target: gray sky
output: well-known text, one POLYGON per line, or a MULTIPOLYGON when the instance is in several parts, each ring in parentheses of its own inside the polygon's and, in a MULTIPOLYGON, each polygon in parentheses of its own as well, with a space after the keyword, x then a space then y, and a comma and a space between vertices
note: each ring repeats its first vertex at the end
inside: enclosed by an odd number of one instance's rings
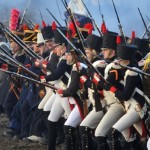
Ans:
MULTIPOLYGON (((150 4, 150 0, 114 0, 120 19, 125 35, 130 36, 132 31, 135 30, 136 34, 136 36, 141 37, 145 29, 137 9, 138 6, 140 8, 147 25, 150 23, 148 19, 146 18, 146 14, 150 19, 150 12, 149 14, 150 4)), ((41 19, 40 21, 39 9, 41 10, 45 21, 50 24, 53 20, 46 10, 47 7, 63 25, 64 24, 63 20, 61 18, 59 12, 58 14, 58 9, 56 4, 56 0, 35 0, 31 0, 31 2, 27 12, 27 16, 32 17, 33 19, 36 23, 40 23, 41 19)), ((113 8, 112 1, 113 0, 99 0, 100 2, 101 6, 101 10, 104 16, 107 28, 112 31, 119 32, 117 19, 113 8)), ((20 10, 22 14, 25 7, 27 4, 27 0, 0 0, 0 5, 1 21, 5 20, 9 20, 8 17, 12 8, 16 8, 20 10)), ((90 11, 98 26, 100 27, 102 22, 101 17, 99 12, 98 1, 98 0, 87 0, 83 0, 90 11)), ((61 0, 57 0, 58 1, 61 13, 61 15, 64 19, 64 13, 65 9, 62 4, 61 0)), ((69 0, 66 1, 69 2, 69 0)))

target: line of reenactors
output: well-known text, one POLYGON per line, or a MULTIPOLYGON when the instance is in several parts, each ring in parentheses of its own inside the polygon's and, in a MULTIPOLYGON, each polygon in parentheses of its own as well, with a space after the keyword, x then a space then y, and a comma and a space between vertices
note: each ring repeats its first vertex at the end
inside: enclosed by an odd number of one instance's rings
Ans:
MULTIPOLYGON (((123 43, 123 38, 114 32, 106 30, 102 32, 104 36, 100 36, 93 34, 88 34, 89 29, 80 29, 79 31, 84 38, 84 50, 82 44, 76 34, 72 36, 71 31, 66 27, 57 27, 54 22, 53 25, 44 25, 40 31, 38 24, 32 29, 25 25, 22 28, 14 30, 14 24, 10 25, 11 30, 1 25, 0 38, 0 85, 1 89, 0 104, 0 108, 1 112, 5 111, 9 120, 9 130, 4 132, 6 136, 10 135, 19 139, 43 142, 48 144, 48 150, 55 150, 57 144, 64 143, 65 150, 110 150, 119 150, 127 148, 137 150, 145 150, 149 144, 148 140, 149 136, 149 126, 150 82, 149 78, 150 74, 150 51, 148 39, 141 39, 134 36, 131 38, 126 37, 127 44, 123 43)), ((13 24, 15 22, 12 18, 13 24)))

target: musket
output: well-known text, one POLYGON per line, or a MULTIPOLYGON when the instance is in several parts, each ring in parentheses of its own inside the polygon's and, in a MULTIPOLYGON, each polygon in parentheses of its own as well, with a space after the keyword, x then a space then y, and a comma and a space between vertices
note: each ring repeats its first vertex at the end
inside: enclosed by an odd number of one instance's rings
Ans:
MULTIPOLYGON (((147 73, 140 70, 135 69, 128 66, 123 65, 117 62, 114 62, 116 64, 122 67, 130 70, 143 75, 150 77, 150 74, 147 73)), ((96 57, 107 62, 107 63, 111 63, 114 61, 110 61, 98 56, 99 55, 95 55, 96 57)))
POLYGON ((11 50, 5 45, 1 44, 3 45, 0 44, 0 48, 6 55, 13 56, 11 54, 11 50), (7 47, 7 51, 6 49, 7 47), (9 51, 9 52, 8 53, 8 51, 9 51))
POLYGON ((84 48, 83 42, 81 42, 85 39, 84 38, 81 32, 78 28, 76 24, 74 16, 70 8, 69 8, 67 3, 66 0, 63 1, 63 0, 62 1, 63 4, 66 9, 66 11, 67 11, 72 22, 77 34, 77 36, 79 40, 79 41, 83 47, 84 48))
POLYGON ((39 85, 45 86, 50 88, 54 90, 55 90, 59 89, 55 87, 51 84, 49 83, 42 83, 39 81, 32 78, 30 78, 21 74, 20 74, 13 72, 2 69, 0 69, 2 71, 12 76, 15 76, 21 79, 25 79, 25 80, 33 82, 39 85))
MULTIPOLYGON (((14 67, 18 68, 18 65, 15 65, 8 60, 4 59, 5 58, 0 57, 0 60, 7 64, 8 64, 14 67)), ((7 55, 8 55, 13 59, 15 60, 16 59, 12 57, 11 54, 8 53, 4 48, 0 46, 0 50, 7 55)))
POLYGON ((24 20, 25 15, 29 6, 31 0, 28 0, 27 6, 26 7, 23 13, 20 23, 21 26, 24 20))
POLYGON ((39 10, 40 15, 41 17, 42 22, 43 20, 43 16, 40 9, 39 10))
POLYGON ((84 50, 84 46, 83 42, 84 38, 83 40, 82 35, 77 26, 74 18, 70 8, 68 8, 67 2, 64 0, 66 9, 68 13, 70 16, 70 18, 76 31, 79 42, 81 45, 83 50, 84 50))
POLYGON ((108 83, 102 75, 92 64, 87 58, 83 52, 79 49, 77 49, 74 45, 74 43, 73 45, 69 39, 67 39, 67 38, 61 31, 58 27, 57 30, 64 38, 71 46, 74 50, 78 52, 80 55, 85 61, 88 65, 90 67, 96 72, 105 83, 108 83))
POLYGON ((34 28, 36 24, 33 20, 29 19, 29 21, 32 25, 34 28))
POLYGON ((84 6, 90 17, 93 23, 97 30, 101 37, 102 36, 103 36, 98 26, 92 16, 90 12, 83 1, 84 0, 81 0, 84 6))
POLYGON ((62 26, 59 22, 50 11, 47 7, 46 9, 52 17, 57 23, 61 28, 62 26))
POLYGON ((105 23, 104 19, 104 15, 102 14, 100 5, 100 1, 98 0, 99 10, 102 20, 103 23, 105 23))
POLYGON ((61 15, 60 6, 59 8, 58 0, 56 0, 56 5, 57 3, 58 10, 60 17, 65 23, 66 25, 66 19, 63 19, 61 15))
POLYGON ((0 58, 1 63, 2 62, 13 66, 15 67, 17 67, 12 64, 7 60, 1 57, 0 58))
POLYGON ((25 67, 18 61, 15 59, 1 52, 0 51, 0 55, 3 56, 6 60, 10 60, 8 61, 10 62, 16 66, 18 66, 18 68, 19 68, 23 71, 27 73, 29 75, 37 79, 39 78, 39 76, 25 67))
POLYGON ((1 27, 4 32, 9 36, 21 47, 22 47, 29 56, 34 58, 41 59, 41 57, 39 56, 30 48, 17 36, 13 33, 6 27, 3 25, 4 24, 0 22, 1 27))
POLYGON ((147 35, 150 40, 150 32, 147 27, 145 21, 139 8, 138 9, 139 13, 141 17, 143 23, 146 30, 147 35))
POLYGON ((25 22, 29 25, 28 26, 32 28, 33 30, 34 26, 25 16, 24 18, 25 22))
POLYGON ((117 17, 119 30, 120 30, 120 33, 124 40, 125 45, 126 44, 126 40, 125 36, 123 32, 122 26, 120 21, 119 16, 117 12, 117 11, 114 1, 112 0, 113 6, 117 17))
MULTIPOLYGON (((7 51, 4 47, 0 46, 0 50, 7 56, 8 56, 15 61, 17 61, 13 56, 12 58, 12 55, 8 52, 7 51)), ((19 61, 17 62, 19 65, 19 62, 22 66, 23 64, 22 65, 19 61)))
POLYGON ((10 60, 5 59, 1 57, 0 56, 0 61, 4 63, 14 67, 17 68, 19 67, 17 66, 9 61, 10 60))
POLYGON ((42 26, 45 27, 46 25, 46 23, 44 21, 43 16, 40 9, 39 10, 42 22, 42 26))

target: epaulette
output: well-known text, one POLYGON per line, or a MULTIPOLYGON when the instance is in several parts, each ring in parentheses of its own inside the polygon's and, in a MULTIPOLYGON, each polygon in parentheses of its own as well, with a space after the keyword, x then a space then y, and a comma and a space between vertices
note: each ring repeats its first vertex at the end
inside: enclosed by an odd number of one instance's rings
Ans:
POLYGON ((121 69, 122 67, 118 64, 114 62, 112 65, 112 69, 121 69))
MULTIPOLYGON (((131 76, 137 76, 139 74, 136 72, 131 70, 127 70, 125 74, 126 74, 127 77, 128 75, 131 76)), ((139 69, 135 67, 132 67, 132 69, 139 71, 139 69)))
POLYGON ((97 60, 99 61, 95 61, 93 64, 93 66, 97 68, 97 67, 104 68, 109 64, 105 61, 103 60, 97 60))
POLYGON ((120 66, 118 61, 116 60, 112 62, 112 67, 111 65, 112 69, 121 69, 123 67, 120 66))

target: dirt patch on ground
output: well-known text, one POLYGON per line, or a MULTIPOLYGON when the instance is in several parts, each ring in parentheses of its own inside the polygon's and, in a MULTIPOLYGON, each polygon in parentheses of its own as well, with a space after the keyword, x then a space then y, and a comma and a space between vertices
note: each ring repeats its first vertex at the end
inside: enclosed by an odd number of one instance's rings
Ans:
MULTIPOLYGON (((0 114, 0 150, 45 150, 47 149, 47 145, 44 145, 39 143, 35 143, 27 141, 20 140, 13 138, 9 138, 11 137, 4 136, 4 131, 9 130, 7 129, 8 119, 5 114, 0 114)), ((57 145, 57 150, 63 150, 63 145, 59 145, 58 147, 57 145)))

